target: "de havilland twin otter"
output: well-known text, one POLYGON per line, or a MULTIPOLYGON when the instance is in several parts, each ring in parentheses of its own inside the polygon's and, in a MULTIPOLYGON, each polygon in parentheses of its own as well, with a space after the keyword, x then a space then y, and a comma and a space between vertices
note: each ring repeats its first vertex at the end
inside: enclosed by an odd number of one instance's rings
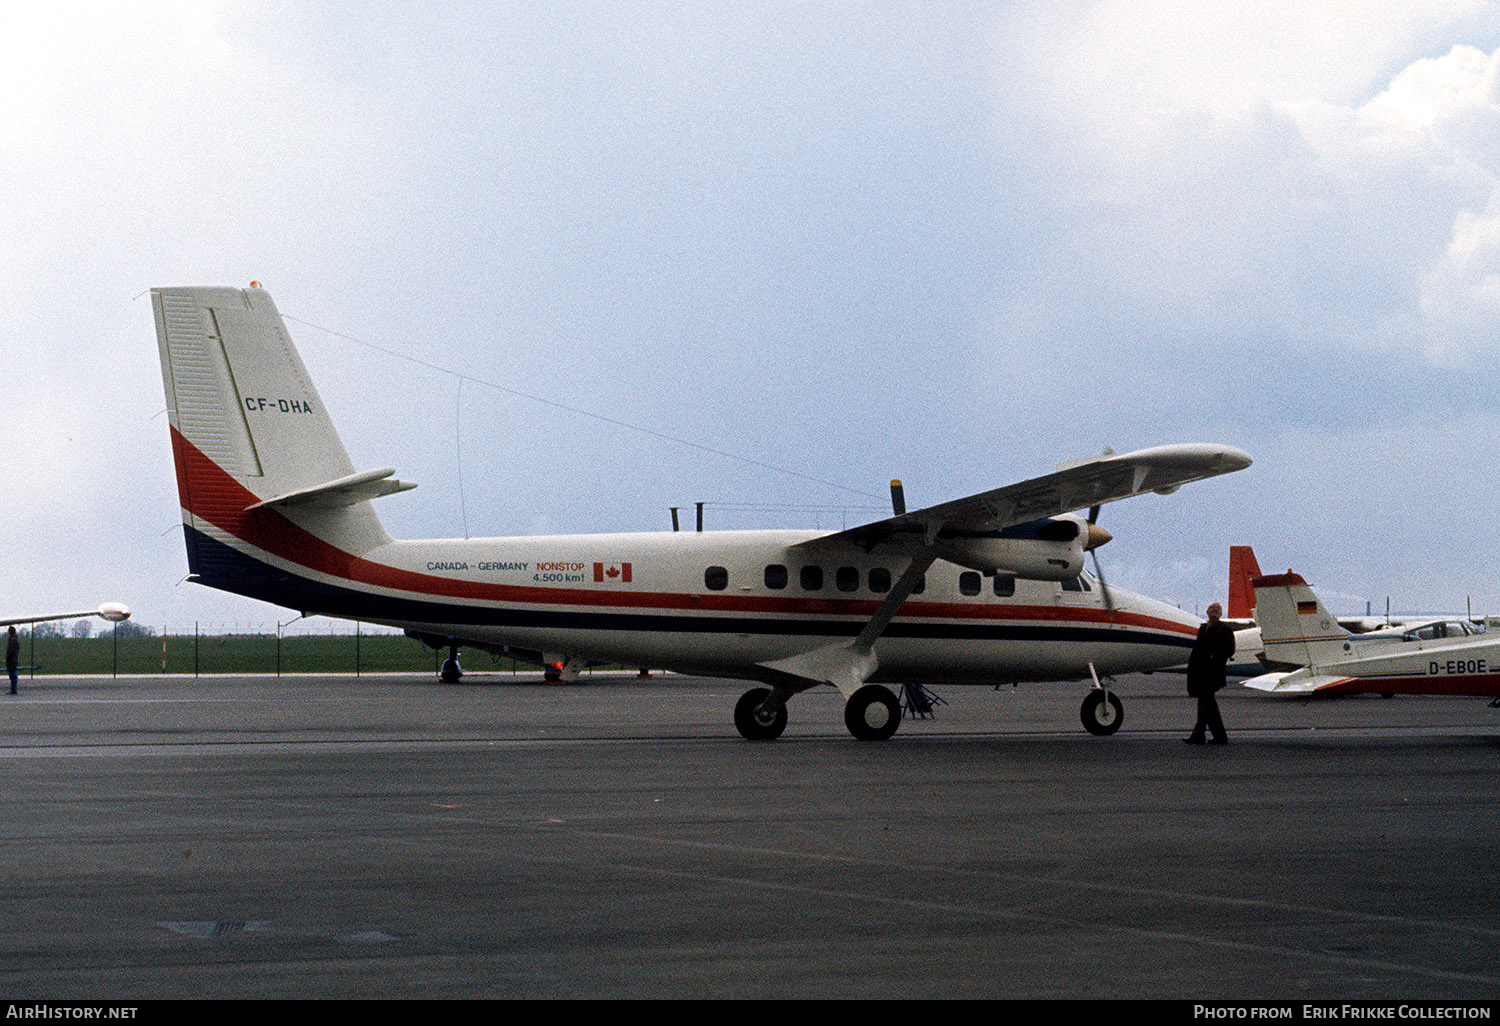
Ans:
POLYGON ((747 739, 771 739, 783 732, 788 697, 823 684, 844 694, 846 726, 859 739, 889 738, 900 723, 902 705, 887 685, 1093 680, 1081 716, 1091 732, 1108 734, 1119 726, 1123 706, 1099 678, 1178 665, 1185 661, 1201 620, 1172 606, 1104 585, 1084 572, 1085 554, 1110 536, 1094 522, 1099 505, 1242 469, 1251 459, 1235 447, 1201 444, 1170 445, 1073 462, 1043 477, 909 512, 838 532, 790 530, 579 535, 394 541, 384 530, 370 500, 413 487, 388 468, 356 472, 269 295, 259 288, 185 287, 152 290, 191 580, 301 611, 390 625, 434 643, 509 652, 543 661, 560 656, 756 682, 735 707, 735 725, 747 739))

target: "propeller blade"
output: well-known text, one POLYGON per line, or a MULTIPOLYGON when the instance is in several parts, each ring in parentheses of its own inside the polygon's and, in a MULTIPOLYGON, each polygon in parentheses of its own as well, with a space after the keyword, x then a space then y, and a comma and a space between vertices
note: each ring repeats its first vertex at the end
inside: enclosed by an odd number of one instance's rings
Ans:
POLYGON ((1095 568, 1095 577, 1100 587, 1102 602, 1106 612, 1111 614, 1114 610, 1114 603, 1108 586, 1104 578, 1096 552, 1091 552, 1095 568))
POLYGON ((893 479, 890 484, 893 513, 896 517, 906 514, 906 506, 903 483, 898 479, 893 479))

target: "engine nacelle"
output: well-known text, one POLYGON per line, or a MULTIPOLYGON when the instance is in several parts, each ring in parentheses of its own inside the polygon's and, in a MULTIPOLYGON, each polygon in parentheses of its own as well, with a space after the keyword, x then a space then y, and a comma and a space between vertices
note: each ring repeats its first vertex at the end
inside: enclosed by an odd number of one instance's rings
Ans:
POLYGON ((949 537, 940 535, 934 546, 940 558, 986 574, 1003 573, 1034 580, 1061 581, 1076 578, 1084 570, 1085 552, 1101 543, 1100 534, 1106 539, 1108 534, 1075 516, 1061 516, 1033 522, 982 535, 949 537))

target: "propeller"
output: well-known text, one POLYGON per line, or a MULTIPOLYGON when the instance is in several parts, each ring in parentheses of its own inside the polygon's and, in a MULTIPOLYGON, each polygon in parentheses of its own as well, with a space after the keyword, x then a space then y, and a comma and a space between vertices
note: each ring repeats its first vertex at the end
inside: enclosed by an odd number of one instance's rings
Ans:
POLYGON ((1102 601, 1106 613, 1111 613, 1115 610, 1112 596, 1103 574, 1097 554, 1097 546, 1094 542, 1094 531, 1097 530, 1104 535, 1104 540, 1096 544, 1102 544, 1110 539, 1110 534, 1090 522, 1090 536, 1088 548, 1095 568, 1095 577, 1100 587, 1102 601))
MULTIPOLYGON (((1112 539, 1112 534, 1096 523, 1101 510, 1101 505, 1095 505, 1089 508, 1087 519, 1087 529, 1088 535, 1084 549, 1090 553, 1095 569, 1095 576, 1100 586, 1102 602, 1107 614, 1114 612, 1114 601, 1103 575, 1096 549, 1112 539)), ((1104 456, 1115 455, 1111 447, 1105 447, 1104 456)))

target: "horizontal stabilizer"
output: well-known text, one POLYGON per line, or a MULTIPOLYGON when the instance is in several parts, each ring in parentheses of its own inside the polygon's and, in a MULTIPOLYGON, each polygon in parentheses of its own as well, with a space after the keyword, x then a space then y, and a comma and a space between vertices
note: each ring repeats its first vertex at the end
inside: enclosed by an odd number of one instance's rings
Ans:
POLYGON ((342 507, 415 488, 417 484, 393 479, 395 468, 384 468, 351 475, 319 485, 294 491, 265 500, 247 508, 252 510, 264 507, 297 507, 327 509, 342 507))
POLYGON ((1347 675, 1342 675, 1310 672, 1306 669, 1287 672, 1274 672, 1255 677, 1242 682, 1245 687, 1272 693, 1291 695, 1306 695, 1351 680, 1347 675))

